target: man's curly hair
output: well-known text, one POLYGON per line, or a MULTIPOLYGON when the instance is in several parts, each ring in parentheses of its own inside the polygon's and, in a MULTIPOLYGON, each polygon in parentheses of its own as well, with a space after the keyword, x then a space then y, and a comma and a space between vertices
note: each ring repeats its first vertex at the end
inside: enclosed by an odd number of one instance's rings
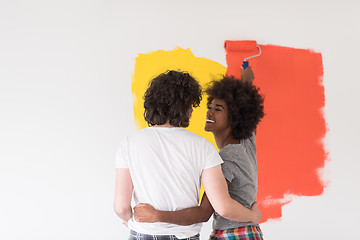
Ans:
POLYGON ((228 107, 228 118, 232 131, 232 136, 236 139, 240 140, 250 137, 258 124, 264 116, 264 98, 259 92, 260 89, 250 83, 242 81, 231 76, 225 76, 220 80, 211 82, 205 92, 206 92, 208 96, 207 101, 209 105, 214 98, 221 99, 225 101, 228 107))
POLYGON ((189 110, 191 106, 198 107, 202 98, 202 90, 200 85, 189 73, 176 71, 171 70, 161 74, 150 81, 149 86, 143 97, 144 101, 144 109, 145 107, 144 117, 149 126, 165 124, 168 120, 172 126, 179 127, 187 127, 189 124, 189 110))

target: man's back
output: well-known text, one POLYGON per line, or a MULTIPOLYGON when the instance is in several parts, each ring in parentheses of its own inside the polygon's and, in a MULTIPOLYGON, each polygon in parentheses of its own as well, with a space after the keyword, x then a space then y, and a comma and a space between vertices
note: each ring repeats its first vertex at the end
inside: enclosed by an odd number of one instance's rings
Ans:
MULTIPOLYGON (((136 134, 125 139, 121 144, 118 150, 116 168, 129 168, 134 188, 134 198, 135 204, 144 203, 149 203, 159 210, 164 210, 171 211, 190 207, 197 206, 199 197, 201 170, 218 165, 222 162, 222 161, 213 145, 203 138, 185 129, 177 127, 150 127, 140 131, 136 134)), ((165 223, 154 223, 148 224, 140 223, 130 220, 128 223, 129 227, 135 231, 150 234, 167 234, 176 235, 181 238, 197 234, 200 230, 201 224, 196 224, 189 226, 181 226, 165 223)))

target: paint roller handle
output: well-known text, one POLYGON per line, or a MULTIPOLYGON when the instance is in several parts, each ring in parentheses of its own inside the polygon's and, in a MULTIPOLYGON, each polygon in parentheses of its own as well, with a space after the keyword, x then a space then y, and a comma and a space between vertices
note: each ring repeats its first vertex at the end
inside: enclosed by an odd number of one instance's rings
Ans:
POLYGON ((243 61, 243 66, 242 64, 243 69, 245 69, 249 66, 249 62, 247 61, 243 61))
POLYGON ((249 64, 247 60, 253 58, 257 57, 261 55, 261 48, 258 44, 257 47, 259 51, 260 52, 256 55, 245 58, 243 62, 243 65, 242 65, 245 70, 247 68, 249 64))

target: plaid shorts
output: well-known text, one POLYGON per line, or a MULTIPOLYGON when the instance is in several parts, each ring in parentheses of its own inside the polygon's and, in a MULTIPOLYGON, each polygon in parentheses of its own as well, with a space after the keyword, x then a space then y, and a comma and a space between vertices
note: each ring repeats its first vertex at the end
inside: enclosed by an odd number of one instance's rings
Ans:
MULTIPOLYGON (((135 231, 131 230, 130 232, 130 236, 128 240, 181 240, 176 237, 177 236, 171 235, 151 235, 139 233, 135 231)), ((200 233, 196 235, 188 238, 182 239, 185 240, 199 240, 200 233)))
POLYGON ((263 235, 259 226, 255 226, 250 225, 246 226, 241 227, 224 230, 213 230, 212 234, 210 236, 209 240, 263 240, 263 235))

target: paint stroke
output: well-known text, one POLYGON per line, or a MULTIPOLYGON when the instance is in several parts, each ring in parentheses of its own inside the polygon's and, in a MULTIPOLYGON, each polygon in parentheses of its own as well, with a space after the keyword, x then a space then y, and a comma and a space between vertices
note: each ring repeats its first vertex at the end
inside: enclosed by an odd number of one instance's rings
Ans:
MULTIPOLYGON (((258 182, 259 186, 258 195, 259 207, 263 213, 262 221, 281 217, 281 207, 290 202, 289 196, 293 195, 302 196, 314 196, 322 194, 325 187, 318 170, 323 169, 327 157, 322 141, 326 133, 325 120, 322 111, 325 105, 324 88, 322 82, 323 72, 322 55, 311 50, 298 49, 269 45, 260 45, 262 52, 262 56, 248 60, 256 76, 254 84, 261 88, 261 92, 265 97, 265 117, 260 124, 257 130, 257 152, 259 176, 258 182)), ((258 53, 258 51, 250 52, 227 51, 226 58, 228 66, 227 75, 240 76, 240 67, 244 58, 258 53)))

